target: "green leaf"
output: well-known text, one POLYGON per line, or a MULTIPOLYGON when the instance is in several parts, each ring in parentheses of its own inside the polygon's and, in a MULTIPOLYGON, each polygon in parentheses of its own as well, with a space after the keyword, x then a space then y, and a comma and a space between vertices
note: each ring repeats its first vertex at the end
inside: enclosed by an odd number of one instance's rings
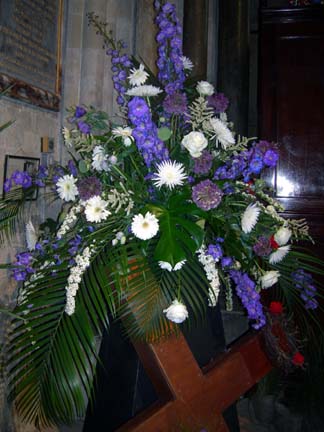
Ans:
POLYGON ((162 127, 158 129, 158 137, 163 141, 168 141, 170 138, 172 134, 172 131, 167 127, 162 127))
POLYGON ((78 164, 78 168, 80 172, 84 174, 88 172, 88 166, 86 162, 82 159, 81 159, 78 164))

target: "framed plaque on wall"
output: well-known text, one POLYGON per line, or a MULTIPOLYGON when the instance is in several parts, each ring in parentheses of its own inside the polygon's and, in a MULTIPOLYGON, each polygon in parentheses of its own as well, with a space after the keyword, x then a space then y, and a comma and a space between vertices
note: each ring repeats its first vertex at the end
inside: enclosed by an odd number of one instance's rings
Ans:
POLYGON ((6 90, 6 95, 43 108, 58 111, 61 91, 61 59, 63 4, 64 0, 0 0, 0 92, 6 90))

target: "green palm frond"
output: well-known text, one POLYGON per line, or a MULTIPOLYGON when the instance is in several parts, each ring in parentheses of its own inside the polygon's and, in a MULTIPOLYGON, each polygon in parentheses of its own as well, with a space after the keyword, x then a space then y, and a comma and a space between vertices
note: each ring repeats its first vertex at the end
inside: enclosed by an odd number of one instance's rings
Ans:
POLYGON ((18 189, 14 189, 7 194, 5 199, 0 200, 0 245, 3 244, 6 239, 10 239, 16 232, 17 226, 23 223, 23 216, 24 206, 26 202, 26 194, 23 194, 21 189, 16 188, 18 189))

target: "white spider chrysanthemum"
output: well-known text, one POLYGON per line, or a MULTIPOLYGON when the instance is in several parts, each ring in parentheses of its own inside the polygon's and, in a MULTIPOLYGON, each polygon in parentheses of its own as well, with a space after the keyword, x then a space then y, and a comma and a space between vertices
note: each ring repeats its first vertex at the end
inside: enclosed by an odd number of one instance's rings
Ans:
POLYGON ((267 272, 262 276, 260 278, 261 287, 264 288, 268 288, 272 286, 277 283, 280 276, 280 275, 279 271, 276 271, 272 270, 267 272))
POLYGON ((229 145, 234 144, 235 144, 235 140, 233 134, 221 120, 217 118, 211 118, 209 121, 212 129, 215 135, 211 138, 216 138, 216 139, 221 145, 225 150, 229 145))
POLYGON ((276 242, 277 242, 279 246, 282 246, 288 243, 292 234, 291 230, 289 228, 285 227, 282 227, 275 233, 274 238, 276 242))
POLYGON ((65 175, 59 179, 56 184, 58 194, 59 194, 60 198, 64 200, 65 201, 73 201, 75 200, 77 195, 78 195, 78 190, 76 185, 77 179, 75 178, 71 175, 65 175))
POLYGON ((159 261, 158 263, 161 269, 163 269, 169 271, 169 272, 176 271, 180 270, 186 262, 186 260, 182 260, 177 263, 176 263, 174 267, 168 262, 164 261, 159 261))
POLYGON ((32 222, 30 221, 29 220, 26 224, 26 241, 28 250, 32 251, 33 250, 35 249, 35 246, 37 242, 38 236, 34 226, 32 222))
POLYGON ((244 233, 250 233, 253 229, 257 222, 260 213, 260 209, 257 204, 254 203, 249 205, 244 212, 241 218, 241 226, 244 233))
POLYGON ((100 145, 95 147, 94 146, 92 157, 92 167, 99 172, 105 171, 109 171, 109 168, 108 157, 105 153, 104 147, 100 145))
POLYGON ((129 81, 132 86, 139 86, 145 83, 149 75, 144 69, 144 65, 142 64, 141 63, 138 69, 134 68, 130 70, 130 74, 128 78, 129 81))
POLYGON ((192 62, 188 57, 184 56, 183 56, 180 58, 183 64, 183 66, 184 70, 188 70, 188 71, 192 70, 194 66, 192 62))
POLYGON ((129 96, 133 96, 146 97, 155 96, 161 93, 163 91, 160 88, 152 85, 141 85, 132 88, 128 90, 125 94, 129 96))
POLYGON ((290 249, 290 245, 285 245, 287 246, 282 246, 277 249, 276 251, 271 253, 269 257, 269 263, 271 264, 275 264, 283 260, 284 257, 289 253, 290 249))
POLYGON ((147 240, 153 238, 157 233, 159 229, 159 225, 158 220, 155 216, 149 212, 147 212, 144 217, 141 213, 134 216, 132 221, 131 228, 132 233, 137 237, 143 240, 147 240))
POLYGON ((108 203, 99 196, 97 195, 98 196, 94 196, 85 202, 85 214, 87 221, 92 222, 100 222, 104 220, 111 214, 106 208, 108 203))
POLYGON ((123 140, 124 145, 127 147, 131 145, 134 140, 134 138, 132 135, 132 129, 129 127, 114 127, 116 128, 112 129, 112 135, 115 137, 121 137, 123 140))
POLYGON ((157 165, 157 173, 154 174, 153 178, 153 182, 156 187, 160 188, 164 185, 172 189, 176 186, 182 186, 183 182, 188 176, 184 173, 184 166, 180 163, 173 161, 168 160, 161 163, 157 165))

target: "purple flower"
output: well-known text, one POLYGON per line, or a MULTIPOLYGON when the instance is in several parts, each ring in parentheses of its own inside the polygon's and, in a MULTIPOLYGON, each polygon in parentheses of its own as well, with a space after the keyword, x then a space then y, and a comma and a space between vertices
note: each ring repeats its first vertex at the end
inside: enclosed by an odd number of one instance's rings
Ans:
POLYGON ((87 177, 79 180, 77 184, 79 195, 81 199, 85 201, 96 195, 101 195, 102 189, 102 185, 100 181, 97 177, 93 176, 89 177, 87 177))
POLYGON ((17 185, 22 185, 24 181, 24 172, 22 172, 17 170, 12 174, 11 178, 15 183, 17 185))
POLYGON ((227 256, 222 258, 221 263, 222 268, 229 267, 233 265, 233 259, 234 258, 230 257, 227 256))
POLYGON ((32 254, 28 252, 23 252, 16 255, 17 263, 19 265, 24 266, 28 266, 30 265, 33 258, 32 259, 32 254))
POLYGON ((195 158, 194 160, 195 164, 193 170, 195 174, 208 174, 212 166, 213 157, 211 153, 210 153, 206 150, 204 150, 199 158, 195 158))
POLYGON ((279 158, 279 155, 277 151, 272 149, 268 149, 270 150, 267 150, 264 156, 263 161, 267 166, 271 167, 275 167, 279 158))
POLYGON ((68 162, 68 168, 70 173, 75 177, 77 177, 78 173, 78 171, 75 164, 73 160, 70 159, 68 162))
POLYGON ((12 186, 12 182, 11 179, 7 179, 4 183, 4 187, 3 185, 5 193, 7 193, 11 190, 12 186))
POLYGON ((177 114, 181 115, 185 113, 187 110, 187 98, 185 94, 178 92, 174 92, 176 93, 168 94, 163 102, 163 107, 166 113, 171 114, 177 114))
POLYGON ((75 238, 70 240, 69 243, 70 248, 68 250, 69 254, 72 256, 76 255, 78 251, 78 249, 82 241, 82 237, 80 235, 76 235, 75 238))
POLYGON ((91 129, 90 125, 83 121, 79 121, 77 124, 79 129, 81 133, 86 134, 90 134, 91 130, 91 129))
POLYGON ((79 118, 85 115, 87 111, 81 106, 76 106, 76 108, 74 116, 75 118, 79 118))
POLYGON ((210 209, 218 207, 222 199, 223 193, 219 187, 208 179, 203 181, 202 181, 196 185, 192 188, 192 198, 196 205, 200 208, 206 211, 210 210, 210 209))
POLYGON ((317 308, 318 304, 317 300, 314 298, 317 292, 317 290, 313 283, 312 275, 306 272, 302 269, 299 269, 291 274, 292 278, 295 283, 295 287, 300 291, 300 296, 305 303, 305 309, 313 309, 317 308))
POLYGON ((27 272, 23 270, 18 269, 14 269, 13 272, 13 278, 17 281, 22 281, 26 280, 27 276, 27 272))
POLYGON ((264 236, 260 236, 257 240, 253 247, 253 250, 257 256, 262 256, 260 257, 268 256, 271 252, 272 250, 269 238, 268 238, 264 236))
POLYGON ((209 106, 213 108, 214 108, 216 114, 218 114, 226 111, 227 107, 228 109, 229 102, 228 98, 222 93, 215 93, 212 95, 207 97, 207 101, 209 106))
POLYGON ((207 251, 208 255, 211 255, 214 259, 214 260, 218 261, 223 255, 223 251, 220 245, 218 244, 210 244, 208 247, 207 251))

